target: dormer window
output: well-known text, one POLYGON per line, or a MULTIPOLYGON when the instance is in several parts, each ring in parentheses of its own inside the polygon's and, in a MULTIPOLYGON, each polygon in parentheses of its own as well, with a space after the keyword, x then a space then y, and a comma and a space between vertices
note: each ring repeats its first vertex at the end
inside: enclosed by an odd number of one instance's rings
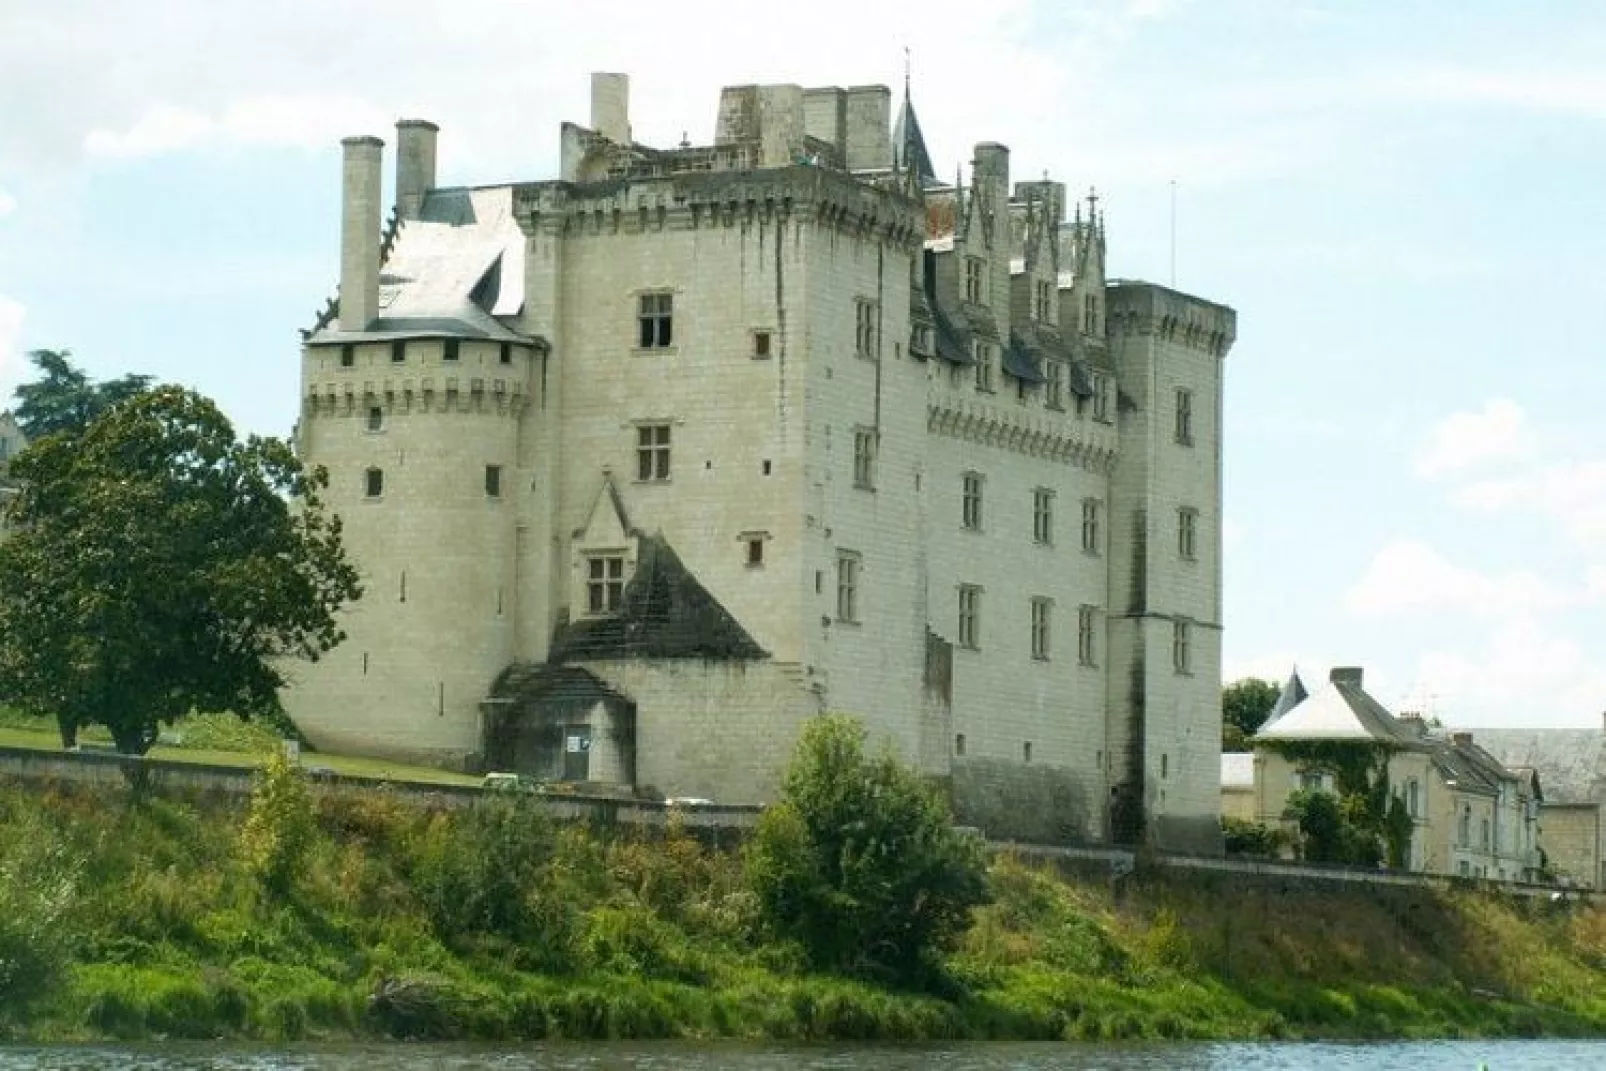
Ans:
POLYGON ((964 277, 964 300, 973 304, 982 304, 985 298, 984 287, 985 263, 982 258, 968 257, 965 262, 964 277))
POLYGON ((1047 281, 1036 281, 1035 286, 1035 319, 1043 323, 1051 323, 1051 304, 1053 288, 1053 284, 1047 281))
POLYGON ((622 605, 624 581, 624 558, 621 553, 589 555, 587 559, 587 608, 589 614, 599 615, 617 613, 622 605))

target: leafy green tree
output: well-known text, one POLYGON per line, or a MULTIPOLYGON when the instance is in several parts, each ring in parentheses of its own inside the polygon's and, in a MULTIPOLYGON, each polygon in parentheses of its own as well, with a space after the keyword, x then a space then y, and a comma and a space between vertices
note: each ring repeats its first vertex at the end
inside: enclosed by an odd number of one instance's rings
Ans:
POLYGON ((73 366, 70 351, 41 349, 30 352, 29 357, 40 374, 37 380, 19 385, 14 392, 17 403, 13 414, 25 436, 32 441, 60 432, 80 432, 101 415, 122 402, 147 391, 151 382, 151 376, 131 374, 94 384, 83 371, 73 366))
POLYGON ((270 754, 258 776, 247 817, 241 829, 240 850, 246 869, 269 895, 280 897, 288 895, 302 875, 318 834, 317 820, 310 792, 303 773, 280 749, 270 754))
POLYGON ((1248 739, 1263 725, 1275 706, 1280 694, 1280 688, 1272 682, 1256 678, 1245 678, 1223 687, 1221 697, 1224 750, 1237 751, 1246 749, 1248 739))
POLYGON ((971 910, 988 899, 980 842, 952 828, 945 804, 931 785, 885 750, 875 758, 865 755, 865 729, 851 717, 831 716, 812 720, 806 727, 786 775, 780 801, 765 812, 746 853, 746 870, 765 922, 779 935, 797 939, 814 968, 906 984, 934 977, 937 952, 952 945, 969 926, 971 910))
POLYGON ((285 442, 254 437, 242 442, 214 403, 182 388, 166 387, 138 395, 99 418, 79 436, 46 436, 15 460, 11 472, 23 485, 10 517, 18 529, 0 544, 0 697, 33 714, 57 716, 64 746, 73 746, 80 726, 105 724, 120 751, 142 755, 156 739, 160 727, 194 710, 232 710, 243 717, 280 714, 278 695, 285 658, 317 659, 344 638, 332 614, 360 594, 356 571, 346 560, 339 519, 326 514, 319 496, 327 474, 306 471, 285 442))

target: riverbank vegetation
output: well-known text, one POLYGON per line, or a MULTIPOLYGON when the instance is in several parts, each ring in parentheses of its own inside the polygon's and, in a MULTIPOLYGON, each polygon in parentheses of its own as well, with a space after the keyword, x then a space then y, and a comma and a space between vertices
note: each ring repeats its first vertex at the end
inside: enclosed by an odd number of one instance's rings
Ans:
POLYGON ((840 785, 798 805, 744 851, 706 847, 675 820, 657 832, 553 825, 529 798, 509 793, 466 808, 427 807, 380 790, 314 794, 292 765, 270 761, 253 799, 136 795, 76 786, 0 785, 0 1032, 35 1039, 380 1037, 499 1040, 560 1037, 718 1037, 791 1039, 1368 1037, 1606 1033, 1606 912, 1575 905, 1517 902, 1481 890, 1334 889, 1152 872, 1076 879, 1004 854, 972 874, 974 843, 930 839, 929 803, 891 766, 848 745, 843 767, 878 789, 857 798, 840 785), (916 938, 880 919, 905 903, 876 873, 894 859, 919 859, 939 877, 916 938), (833 845, 821 845, 808 815, 844 807, 838 829, 864 821, 833 845), (897 941, 918 941, 918 957, 879 955, 897 941))

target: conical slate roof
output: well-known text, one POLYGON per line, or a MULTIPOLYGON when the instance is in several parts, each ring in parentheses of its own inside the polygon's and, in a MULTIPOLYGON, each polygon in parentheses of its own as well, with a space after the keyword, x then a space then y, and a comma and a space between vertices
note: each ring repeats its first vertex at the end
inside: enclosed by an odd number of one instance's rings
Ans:
POLYGON ((911 101, 907 92, 895 125, 893 135, 893 157, 895 167, 902 171, 914 173, 922 187, 938 183, 938 180, 911 101))
POLYGON ((1306 699, 1309 694, 1296 670, 1292 671, 1266 721, 1267 725, 1275 721, 1295 706, 1306 699))

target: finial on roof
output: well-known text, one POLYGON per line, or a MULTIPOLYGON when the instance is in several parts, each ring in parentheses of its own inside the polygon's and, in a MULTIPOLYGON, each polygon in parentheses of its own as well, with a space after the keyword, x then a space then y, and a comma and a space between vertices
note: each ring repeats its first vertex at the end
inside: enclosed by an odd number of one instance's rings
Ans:
POLYGON ((906 44, 903 49, 904 57, 904 78, 905 98, 908 99, 910 95, 911 75, 911 53, 909 48, 906 44))

